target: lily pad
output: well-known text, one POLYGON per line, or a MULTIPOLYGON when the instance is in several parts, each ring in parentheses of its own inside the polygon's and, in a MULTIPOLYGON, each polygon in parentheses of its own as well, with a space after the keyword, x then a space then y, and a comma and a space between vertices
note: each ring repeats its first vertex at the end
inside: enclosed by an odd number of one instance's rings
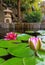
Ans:
POLYGON ((40 60, 39 59, 36 65, 45 65, 45 60, 42 61, 40 60))
POLYGON ((25 33, 34 33, 34 31, 25 31, 25 33))
POLYGON ((4 39, 0 40, 0 47, 5 48, 16 47, 18 45, 14 43, 17 41, 13 40, 2 40, 4 39))
POLYGON ((2 48, 0 48, 0 56, 4 56, 8 54, 7 50, 2 48))
POLYGON ((27 34, 19 34, 17 37, 18 40, 28 40, 31 36, 27 34))
POLYGON ((30 54, 32 57, 33 51, 28 47, 27 46, 29 45, 25 44, 27 45, 24 44, 20 44, 22 45, 18 45, 18 46, 14 48, 13 46, 13 48, 9 48, 8 51, 9 53, 17 57, 30 57, 30 54))
POLYGON ((1 64, 2 65, 15 65, 13 64, 18 65, 31 65, 29 64, 33 65, 36 65, 35 61, 36 63, 35 58, 13 58, 11 59, 10 59, 1 64))
POLYGON ((35 58, 37 57, 33 57, 23 58, 14 58, 16 57, 12 58, 8 60, 1 64, 0 65, 40 65, 38 64, 43 65, 44 65, 45 62, 38 59, 35 58))
POLYGON ((44 35, 42 36, 38 36, 36 37, 41 38, 42 42, 45 42, 45 36, 44 35))
POLYGON ((5 60, 2 58, 0 58, 0 64, 4 62, 5 60))
POLYGON ((37 32, 41 34, 41 35, 45 35, 45 30, 38 30, 37 32))
POLYGON ((10 59, 1 64, 0 65, 23 65, 22 60, 19 58, 13 58, 11 59, 10 59))

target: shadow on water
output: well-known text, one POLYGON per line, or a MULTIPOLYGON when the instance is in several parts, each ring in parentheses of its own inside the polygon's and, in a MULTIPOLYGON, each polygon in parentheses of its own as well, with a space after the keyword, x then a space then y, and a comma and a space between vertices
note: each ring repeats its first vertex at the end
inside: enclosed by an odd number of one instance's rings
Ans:
POLYGON ((40 33, 36 32, 30 33, 26 32, 26 34, 31 35, 37 37, 38 35, 42 35, 40 33))
POLYGON ((22 43, 28 43, 28 40, 21 40, 22 43))
POLYGON ((8 55, 2 56, 0 58, 2 58, 6 60, 7 60, 14 57, 13 55, 9 54, 8 55))

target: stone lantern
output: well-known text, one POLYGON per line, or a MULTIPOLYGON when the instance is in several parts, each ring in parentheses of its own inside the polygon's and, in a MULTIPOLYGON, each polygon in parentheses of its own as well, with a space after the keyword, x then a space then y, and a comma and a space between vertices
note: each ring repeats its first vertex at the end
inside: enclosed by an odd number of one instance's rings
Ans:
POLYGON ((12 23, 12 12, 11 9, 10 11, 8 7, 5 11, 4 9, 5 16, 4 14, 4 23, 12 23))

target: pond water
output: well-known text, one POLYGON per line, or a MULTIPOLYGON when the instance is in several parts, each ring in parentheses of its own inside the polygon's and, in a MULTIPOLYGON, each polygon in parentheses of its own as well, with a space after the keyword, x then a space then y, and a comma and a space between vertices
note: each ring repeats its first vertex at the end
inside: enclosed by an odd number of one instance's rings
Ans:
POLYGON ((4 39, 4 37, 6 33, 0 33, 0 39, 4 39))

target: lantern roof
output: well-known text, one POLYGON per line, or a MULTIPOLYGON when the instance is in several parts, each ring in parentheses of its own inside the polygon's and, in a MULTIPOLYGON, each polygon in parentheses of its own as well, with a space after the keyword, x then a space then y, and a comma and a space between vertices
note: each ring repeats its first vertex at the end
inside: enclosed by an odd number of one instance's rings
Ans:
POLYGON ((8 7, 6 10, 3 11, 7 13, 12 13, 12 9, 11 11, 8 7))

